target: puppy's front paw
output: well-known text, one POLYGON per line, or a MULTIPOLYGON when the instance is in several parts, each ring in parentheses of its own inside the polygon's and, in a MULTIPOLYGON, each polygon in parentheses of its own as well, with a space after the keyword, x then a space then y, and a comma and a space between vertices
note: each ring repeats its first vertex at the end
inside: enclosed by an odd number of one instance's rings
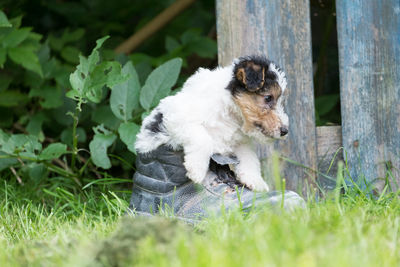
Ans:
POLYGON ((263 191, 267 192, 269 191, 269 187, 265 181, 260 177, 259 178, 253 179, 241 179, 240 181, 244 184, 250 189, 254 191, 263 191))
POLYGON ((195 157, 186 156, 185 159, 184 165, 187 172, 187 177, 190 178, 193 182, 197 183, 201 183, 204 179, 206 175, 207 171, 208 165, 202 162, 195 157))

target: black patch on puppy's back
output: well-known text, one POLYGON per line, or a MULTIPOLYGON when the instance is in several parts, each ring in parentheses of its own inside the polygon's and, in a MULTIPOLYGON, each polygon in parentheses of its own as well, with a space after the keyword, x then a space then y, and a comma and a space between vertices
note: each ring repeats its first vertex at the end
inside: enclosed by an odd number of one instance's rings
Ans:
POLYGON ((163 131, 162 128, 163 118, 163 114, 160 112, 159 112, 154 116, 154 120, 145 127, 148 130, 154 133, 158 133, 163 131))

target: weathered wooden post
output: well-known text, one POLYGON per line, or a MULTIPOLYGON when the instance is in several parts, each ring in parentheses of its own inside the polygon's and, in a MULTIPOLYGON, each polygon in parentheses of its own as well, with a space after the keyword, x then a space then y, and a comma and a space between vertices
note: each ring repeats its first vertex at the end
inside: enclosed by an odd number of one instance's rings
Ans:
MULTIPOLYGON (((286 72, 288 79, 288 98, 286 109, 290 119, 289 136, 286 141, 281 141, 275 146, 284 156, 316 170, 316 136, 314 106, 310 25, 309 0, 298 0, 294 1, 284 0, 217 0, 217 26, 219 61, 220 65, 230 64, 233 58, 253 54, 263 54, 280 65, 286 72)), ((304 179, 308 178, 312 180, 314 175, 306 172, 306 169, 290 164, 283 166, 288 188, 293 190, 304 189, 304 179)), ((268 149, 264 149, 264 154, 268 153, 268 149)))
MULTIPOLYGON (((383 183, 386 176, 393 181, 392 186, 400 182, 400 0, 377 1, 373 0, 336 0, 338 35, 341 93, 342 125, 343 146, 347 152, 348 162, 352 178, 365 187, 365 182, 374 182, 378 177, 383 183), (388 176, 390 170, 393 177, 388 176)), ((400 188, 397 184, 394 188, 400 188)))

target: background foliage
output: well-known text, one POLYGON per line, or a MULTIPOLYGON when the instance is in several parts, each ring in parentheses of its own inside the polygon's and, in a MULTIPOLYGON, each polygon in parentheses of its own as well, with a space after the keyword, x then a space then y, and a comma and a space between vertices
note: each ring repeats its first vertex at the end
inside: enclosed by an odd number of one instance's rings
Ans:
MULTIPOLYGON (((115 54, 113 49, 175 1, 171 0, 122 1, 90 0, 68 1, 46 0, 39 1, 23 0, 0 0, 0 174, 36 188, 38 193, 53 192, 57 188, 73 192, 85 189, 100 183, 127 183, 134 171, 135 152, 133 146, 141 121, 162 98, 178 91, 185 79, 199 67, 215 67, 217 63, 216 55, 215 4, 213 0, 197 1, 129 55, 115 54)), ((334 1, 311 1, 311 12, 313 31, 313 52, 314 58, 317 125, 340 122, 337 70, 337 48, 335 30, 334 1)))
MULTIPOLYGON (((122 1, 114 2, 98 0, 94 1, 1 1, 0 26, 0 169, 5 177, 12 174, 22 183, 33 183, 38 188, 61 179, 69 189, 74 191, 94 182, 115 183, 127 182, 133 173, 135 156, 133 145, 141 121, 160 100, 178 89, 186 78, 198 65, 213 66, 216 62, 214 1, 200 1, 182 13, 155 35, 142 44, 136 51, 128 56, 115 54, 113 48, 171 4, 174 1, 122 1)), ((55 183, 58 188, 61 183, 55 183)))

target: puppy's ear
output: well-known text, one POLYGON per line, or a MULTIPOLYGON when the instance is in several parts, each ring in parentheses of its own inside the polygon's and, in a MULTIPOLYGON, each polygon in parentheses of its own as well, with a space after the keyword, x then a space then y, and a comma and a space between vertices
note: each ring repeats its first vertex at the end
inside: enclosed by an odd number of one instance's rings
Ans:
POLYGON ((264 67, 258 65, 253 62, 249 61, 244 63, 242 67, 241 65, 237 70, 235 74, 236 77, 248 91, 253 92, 257 91, 259 89, 264 85, 265 71, 264 67))

